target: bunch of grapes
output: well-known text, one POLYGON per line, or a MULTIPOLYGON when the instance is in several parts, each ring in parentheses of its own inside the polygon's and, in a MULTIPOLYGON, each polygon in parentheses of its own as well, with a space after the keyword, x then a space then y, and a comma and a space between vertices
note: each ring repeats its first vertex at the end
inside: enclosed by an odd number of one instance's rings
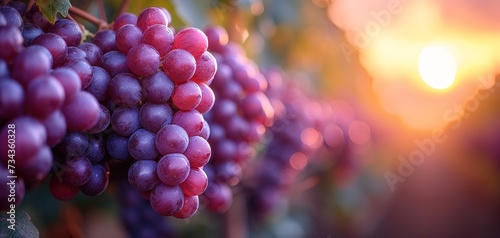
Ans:
MULTIPOLYGON (((82 36, 79 26, 75 23, 66 19, 60 19, 53 25, 49 25, 35 17, 37 9, 28 11, 25 16, 25 5, 20 2, 11 2, 16 8, 5 6, 0 7, 0 46, 2 50, 0 54, 0 139, 1 143, 0 150, 1 163, 0 170, 2 179, 15 178, 15 185, 1 190, 2 196, 8 197, 6 193, 14 194, 10 189, 15 189, 15 200, 8 200, 19 204, 25 194, 25 187, 30 188, 35 186, 45 178, 51 169, 54 157, 51 149, 64 139, 67 131, 71 131, 77 133, 89 130, 97 123, 99 115, 99 105, 96 99, 89 93, 81 90, 87 86, 91 78, 90 65, 71 58, 72 47, 77 49, 82 36), (33 22, 22 22, 24 14, 25 18, 33 22)), ((9 205, 6 200, 2 200, 0 206, 3 210, 9 205)), ((78 184, 84 186, 87 181, 78 184)), ((7 182, 1 186, 6 186, 7 182)))
POLYGON ((272 124, 274 111, 265 93, 267 86, 267 81, 260 72, 257 66, 252 60, 247 58, 240 46, 232 42, 228 42, 227 32, 222 27, 211 27, 205 30, 208 38, 209 48, 217 60, 218 70, 211 85, 217 99, 212 111, 206 115, 211 128, 211 134, 209 142, 213 150, 212 158, 207 168, 209 180, 209 184, 204 196, 207 203, 207 207, 213 211, 220 212, 226 211, 232 202, 232 193, 230 187, 239 183, 243 165, 256 154, 254 146, 257 142, 261 141, 267 127, 272 124))
POLYGON ((291 185, 295 183, 298 176, 314 158, 321 156, 330 159, 336 159, 335 163, 351 161, 343 158, 349 157, 351 149, 347 129, 353 118, 344 115, 353 115, 346 112, 340 111, 334 104, 313 96, 312 88, 299 79, 289 77, 285 79, 284 74, 280 69, 275 68, 265 72, 269 85, 267 94, 275 111, 275 122, 267 131, 265 147, 258 159, 252 164, 252 168, 247 170, 244 185, 248 198, 249 211, 256 219, 260 219, 273 210, 278 208, 290 191, 291 185))
MULTIPOLYGON (((201 30, 189 27, 174 34, 170 24, 170 14, 164 9, 153 7, 143 10, 138 16, 128 13, 120 15, 110 29, 106 29, 97 33, 91 42, 82 42, 82 32, 78 24, 68 19, 58 19, 54 24, 50 24, 35 5, 24 14, 26 5, 18 3, 19 10, 6 6, 0 7, 0 47, 7 50, 0 52, 0 110, 2 163, 0 170, 3 180, 9 175, 17 175, 16 186, 16 203, 20 202, 25 191, 24 187, 32 187, 44 179, 52 168, 54 173, 49 182, 51 194, 59 200, 70 200, 80 192, 93 197, 104 192, 109 182, 110 166, 119 163, 129 165, 128 181, 143 197, 149 200, 154 211, 164 216, 172 215, 178 218, 189 218, 197 211, 199 204, 198 196, 207 188, 208 179, 203 169, 210 159, 211 148, 207 141, 211 130, 202 115, 211 109, 215 100, 215 95, 209 86, 218 68, 215 59, 208 50, 208 39, 201 30)), ((7 209, 9 204, 2 202, 1 209, 7 209)), ((2 194, 11 191, 7 187, 1 190, 2 194)))

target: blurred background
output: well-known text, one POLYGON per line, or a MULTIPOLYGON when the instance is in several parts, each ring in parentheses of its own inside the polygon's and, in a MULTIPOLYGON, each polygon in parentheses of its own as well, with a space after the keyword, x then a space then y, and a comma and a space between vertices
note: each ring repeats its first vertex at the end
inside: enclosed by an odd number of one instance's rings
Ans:
MULTIPOLYGON (((500 237, 500 87, 500 2, 495 0, 272 0, 202 0, 140 1, 130 0, 127 11, 137 14, 147 6, 162 6, 171 12, 176 30, 188 25, 202 29, 211 25, 221 25, 228 31, 230 40, 242 45, 248 57, 265 69, 279 66, 285 74, 284 80, 295 79, 305 83, 311 95, 329 101, 338 118, 344 118, 351 146, 348 153, 316 153, 271 212, 258 219, 252 218, 243 187, 233 188, 234 200, 229 212, 215 215, 202 208, 193 218, 184 221, 166 217, 163 221, 175 237, 446 237, 500 237)), ((117 185, 110 184, 107 192, 93 199, 80 195, 72 202, 59 202, 50 196, 46 185, 28 193, 22 206, 29 214, 43 237, 126 237, 125 229, 120 220, 117 185)), ((109 23, 115 18, 123 1, 103 0, 109 23)), ((71 1, 76 6, 97 16, 99 11, 96 0, 71 1)), ((93 25, 85 25, 89 31, 97 31, 93 25)))

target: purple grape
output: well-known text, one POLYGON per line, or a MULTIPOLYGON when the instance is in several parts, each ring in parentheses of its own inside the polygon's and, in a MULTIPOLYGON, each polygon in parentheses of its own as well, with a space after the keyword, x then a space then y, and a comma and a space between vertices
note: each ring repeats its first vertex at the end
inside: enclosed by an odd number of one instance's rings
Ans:
POLYGON ((81 44, 78 47, 86 53, 86 59, 90 65, 95 66, 96 66, 100 63, 100 59, 102 55, 102 52, 100 48, 96 45, 92 43, 85 42, 81 44))
POLYGON ((38 36, 44 34, 44 31, 38 26, 29 22, 25 22, 24 25, 23 32, 22 30, 22 35, 24 43, 24 46, 28 46, 31 45, 31 41, 38 36))
POLYGON ((79 91, 72 100, 68 102, 63 106, 62 111, 65 117, 68 129, 72 131, 85 131, 90 129, 96 124, 99 119, 99 104, 95 98, 89 93, 84 91, 79 91))
POLYGON ((203 121, 204 121, 203 117, 199 112, 195 110, 190 110, 192 111, 177 111, 174 115, 172 119, 172 123, 181 127, 187 132, 188 136, 198 136, 201 131, 203 127, 203 121))
POLYGON ((153 189, 160 181, 157 175, 157 162, 153 160, 141 160, 133 163, 130 167, 128 173, 128 180, 131 186, 135 189, 139 191, 149 191, 153 189))
POLYGON ((210 159, 211 153, 211 148, 209 144, 204 138, 197 136, 193 136, 188 139, 190 140, 189 141, 188 146, 186 150, 183 154, 187 157, 192 168, 193 167, 201 167, 207 164, 210 159))
POLYGON ((0 119, 11 119, 22 114, 23 110, 23 106, 25 98, 25 94, 22 86, 15 80, 8 78, 2 78, 0 81, 0 119))
POLYGON ((66 157, 74 157, 83 155, 88 148, 89 144, 89 139, 86 134, 81 133, 69 132, 65 137, 63 140, 57 147, 60 153, 66 157))
POLYGON ((198 83, 205 83, 214 77, 215 74, 217 70, 217 63, 214 57, 209 51, 205 51, 201 56, 201 57, 196 60, 196 69, 195 73, 191 79, 191 81, 198 83))
POLYGON ((97 122, 93 127, 86 131, 89 133, 94 134, 96 134, 102 132, 108 127, 111 121, 111 116, 109 111, 104 105, 100 104, 99 107, 99 118, 97 122))
POLYGON ((34 157, 31 162, 21 167, 19 167, 20 171, 19 172, 22 177, 27 188, 33 188, 37 185, 43 181, 50 171, 52 167, 53 161, 53 157, 52 152, 48 146, 43 146, 39 151, 34 157))
POLYGON ((214 105, 215 101, 215 95, 212 89, 207 85, 203 83, 197 85, 200 87, 202 97, 200 102, 198 106, 194 108, 202 114, 207 112, 211 110, 214 105))
POLYGON ((137 23, 137 17, 136 15, 132 13, 127 12, 118 16, 115 20, 113 24, 113 30, 117 32, 123 26, 129 24, 136 25, 137 23))
POLYGON ((0 78, 9 77, 9 70, 7 64, 4 60, 0 59, 0 78))
POLYGON ((25 164, 30 163, 36 153, 45 145, 47 138, 47 134, 43 125, 39 121, 27 116, 22 116, 10 121, 1 128, 0 133, 0 157, 5 165, 9 159, 8 154, 9 147, 8 138, 12 138, 7 135, 12 135, 14 129, 15 136, 15 148, 22 148, 22 150, 18 149, 15 149, 15 157, 16 165, 22 166, 25 164), (13 125, 13 129, 9 129, 9 125, 13 125))
POLYGON ((23 25, 23 21, 21 16, 17 10, 9 6, 0 6, 0 12, 5 18, 7 22, 7 25, 10 26, 14 27, 17 29, 22 30, 23 25))
POLYGON ((189 174, 190 168, 189 162, 185 155, 177 153, 171 153, 166 155, 165 155, 158 161, 157 168, 157 173, 159 178, 164 184, 169 185, 178 185, 186 180, 189 174))
POLYGON ((49 27, 48 31, 56 34, 62 37, 68 46, 78 46, 80 43, 82 36, 82 32, 80 28, 77 23, 71 20, 67 19, 59 19, 50 27, 49 27))
POLYGON ((66 43, 63 38, 62 38, 58 35, 51 33, 45 33, 41 35, 40 35, 32 40, 31 43, 33 45, 40 45, 48 49, 51 54, 53 59, 53 63, 56 67, 61 65, 65 62, 67 55, 67 47, 66 43))
POLYGON ((179 187, 180 186, 170 186, 162 184, 158 184, 151 192, 150 200, 151 206, 155 212, 163 216, 170 216, 179 211, 182 207, 184 203, 184 195, 179 187))
POLYGON ((2 36, 0 39, 0 48, 2 49, 0 52, 0 58, 8 62, 9 62, 21 51, 23 42, 23 37, 21 33, 18 29, 13 26, 0 26, 0 35, 2 36))
POLYGON ((85 152, 86 157, 93 163, 98 163, 104 159, 106 150, 104 140, 101 134, 97 134, 95 135, 91 135, 89 138, 88 142, 88 146, 85 152))
POLYGON ((47 139, 46 143, 50 146, 54 146, 59 143, 63 140, 66 134, 66 122, 63 114, 60 110, 56 110, 48 116, 42 120, 42 122, 45 127, 47 134, 47 139))
POLYGON ((115 41, 116 33, 112 30, 102 30, 97 33, 94 38, 92 43, 98 46, 101 50, 103 54, 106 53, 110 51, 115 51, 117 50, 115 41))
POLYGON ((180 49, 175 49, 167 53, 164 59, 162 67, 163 70, 166 74, 174 83, 179 84, 187 82, 191 79, 195 72, 196 68, 196 60, 188 51, 180 49))
POLYGON ((208 47, 209 50, 215 52, 219 52, 224 49, 223 48, 228 42, 229 41, 229 37, 225 29, 219 26, 212 26, 204 30, 207 37, 209 46, 208 47))
POLYGON ((140 112, 140 122, 143 128, 155 133, 162 127, 171 123, 173 115, 172 109, 166 104, 156 104, 148 102, 141 107, 140 112))
POLYGON ((155 160, 159 156, 159 152, 157 150, 155 146, 155 134, 145 129, 137 129, 130 137, 128 143, 128 149, 130 154, 134 159, 139 160, 155 160))
POLYGON ((115 159, 122 161, 124 161, 131 157, 128 151, 128 142, 129 138, 127 137, 120 136, 114 133, 112 133, 107 139, 106 144, 106 148, 110 156, 115 159))
POLYGON ((174 38, 173 49, 182 49, 187 51, 192 54, 192 56, 196 59, 200 58, 205 51, 207 50, 208 46, 208 40, 206 35, 200 30, 196 28, 192 27, 187 27, 178 32, 177 33, 174 38))
POLYGON ((122 54, 127 54, 132 47, 137 45, 141 43, 142 37, 142 32, 137 26, 130 24, 128 24, 123 26, 118 30, 116 32, 116 46, 120 52, 124 53, 122 54))
POLYGON ((160 56, 157 50, 150 46, 146 44, 140 44, 136 45, 131 48, 127 55, 127 64, 129 69, 135 74, 139 76, 148 76, 153 74, 158 71, 160 64, 160 56))
POLYGON ((86 54, 84 51, 77 47, 73 46, 69 46, 68 48, 67 46, 67 55, 66 59, 67 61, 80 60, 86 60, 86 54))
POLYGON ((200 132, 198 136, 199 136, 205 139, 206 140, 208 140, 210 136, 211 132, 210 126, 209 126, 207 121, 205 120, 203 120, 203 126, 201 131, 200 132))
POLYGON ((119 107, 114 110, 111 116, 111 126, 114 132, 121 136, 127 137, 133 134, 136 130, 140 129, 139 114, 139 109, 136 107, 129 108, 127 107, 119 107))
POLYGON ((59 67, 51 72, 50 74, 60 83, 64 90, 65 102, 68 102, 72 100, 75 96, 81 89, 81 83, 82 83, 78 75, 75 71, 70 68, 64 67, 59 67))
POLYGON ((174 214, 173 215, 174 217, 182 219, 186 219, 191 217, 195 214, 198 209, 199 205, 199 197, 197 196, 185 196, 184 201, 184 203, 181 209, 181 210, 174 214))
POLYGON ((188 196, 194 196, 201 195, 206 189, 208 185, 208 178, 205 172, 200 168, 194 168, 192 167, 186 180, 179 185, 184 194, 188 196))
POLYGON ((31 115, 38 118, 44 118, 56 110, 62 107, 64 102, 64 89, 57 79, 49 75, 43 75, 45 76, 40 76, 35 79, 28 85, 26 89, 26 93, 25 110, 31 115))
POLYGON ((81 186, 85 184, 90 178, 92 165, 90 161, 87 157, 83 156, 79 156, 77 157, 73 157, 67 158, 63 164, 63 167, 61 175, 62 180, 73 186, 81 186))
POLYGON ((177 107, 181 110, 187 111, 191 110, 195 108, 200 104, 202 97, 202 93, 200 87, 195 83, 190 81, 179 85, 176 85, 172 94, 172 101, 176 107, 177 107))
POLYGON ((188 135, 185 130, 181 127, 177 125, 166 125, 160 129, 157 133, 156 137, 155 142, 156 147, 160 154, 165 155, 171 153, 183 153, 187 148, 189 139, 188 135))
POLYGON ((99 195, 104 192, 107 187, 109 180, 109 171, 103 166, 99 164, 93 164, 91 170, 90 177, 89 179, 84 185, 80 186, 80 191, 81 189, 82 193, 88 196, 95 196, 99 195))
POLYGON ((102 68, 97 66, 93 66, 92 69, 92 79, 90 84, 85 90, 90 93, 100 102, 104 102, 107 98, 108 93, 107 92, 109 84, 111 80, 110 76, 106 70, 102 68))
POLYGON ((160 9, 156 7, 150 7, 145 9, 138 15, 137 22, 137 26, 144 32, 147 28, 157 24, 166 25, 168 25, 168 20, 166 16, 161 9, 160 9))
POLYGON ((27 13, 26 15, 27 19, 44 30, 49 30, 47 29, 51 26, 47 19, 45 18, 39 9, 39 8, 35 3, 27 13))
POLYGON ((158 52, 161 57, 164 57, 172 48, 174 36, 171 30, 165 25, 158 24, 150 27, 144 31, 142 38, 142 42, 149 45, 153 46, 158 52))
POLYGON ((24 14, 26 10, 26 3, 19 1, 12 1, 8 3, 8 7, 9 6, 15 9, 21 16, 24 15, 24 14))
POLYGON ((68 61, 63 65, 72 69, 79 75, 81 82, 81 88, 83 89, 87 88, 90 84, 92 80, 92 67, 87 61, 83 60, 71 60, 73 61, 68 61))
POLYGON ((126 107, 131 107, 137 105, 140 101, 142 96, 141 93, 141 86, 139 82, 135 76, 131 74, 127 73, 122 73, 124 74, 119 74, 112 78, 109 84, 108 89, 108 95, 113 102, 121 106, 126 107))
POLYGON ((207 208, 213 211, 221 213, 227 211, 232 203, 232 192, 229 186, 218 182, 209 182, 208 186, 203 195, 206 199, 206 204, 207 208))
POLYGON ((150 76, 143 78, 141 82, 142 87, 144 96, 149 102, 156 103, 166 103, 170 98, 174 89, 174 84, 164 72, 160 71, 150 76))
POLYGON ((127 56, 124 54, 118 51, 109 51, 102 56, 100 66, 106 70, 109 74, 112 78, 113 77, 121 73, 125 73, 129 72, 129 68, 127 66, 127 56))

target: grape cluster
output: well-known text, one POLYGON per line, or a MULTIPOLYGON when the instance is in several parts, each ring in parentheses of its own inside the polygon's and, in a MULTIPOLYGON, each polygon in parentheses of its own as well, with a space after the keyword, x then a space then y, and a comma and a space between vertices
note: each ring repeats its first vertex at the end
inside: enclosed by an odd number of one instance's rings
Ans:
POLYGON ((204 194, 204 199, 207 203, 207 207, 213 211, 220 212, 226 211, 232 202, 232 193, 230 187, 238 184, 241 177, 242 168, 249 159, 255 156, 256 152, 254 147, 257 142, 261 141, 267 126, 272 125, 274 111, 265 93, 267 86, 267 82, 257 66, 252 60, 247 58, 241 47, 233 42, 228 42, 228 34, 222 27, 211 27, 206 29, 209 45, 209 49, 214 55, 217 60, 218 68, 211 85, 217 99, 212 110, 206 116, 211 128, 211 134, 209 142, 213 150, 212 158, 208 166, 207 173, 210 181, 207 190, 204 194))
MULTIPOLYGON (((99 116, 99 103, 89 92, 82 91, 90 81, 92 73, 88 63, 71 58, 72 48, 77 49, 82 36, 79 26, 75 23, 66 19, 59 19, 54 25, 50 25, 36 17, 39 12, 36 7, 24 14, 26 6, 21 2, 12 2, 10 6, 0 6, 0 46, 2 50, 0 54, 0 139, 1 143, 0 150, 2 179, 6 179, 8 175, 17 176, 15 185, 16 203, 20 202, 25 192, 25 187, 30 188, 35 186, 42 181, 51 170, 54 158, 52 148, 64 140, 67 130, 77 133, 87 131, 96 124, 99 116), (28 22, 23 22, 23 15, 28 22)), ((6 199, 1 201, 0 208, 5 209, 8 204, 6 199)), ((85 186, 87 181, 80 181, 79 186, 85 186)), ((9 192, 9 189, 2 188, 1 193, 9 192)))
MULTIPOLYGON (((128 179, 131 186, 150 202, 153 210, 164 216, 172 215, 178 218, 189 218, 197 211, 199 204, 198 196, 207 188, 208 179, 203 169, 210 159, 211 148, 207 141, 211 130, 202 115, 211 109, 215 100, 215 95, 209 86, 218 68, 214 57, 208 50, 208 39, 201 30, 190 27, 181 30, 175 34, 170 24, 170 14, 164 9, 153 7, 143 10, 138 16, 128 13, 120 15, 110 29, 99 31, 91 41, 82 42, 82 32, 78 24, 68 19, 58 19, 51 25, 35 5, 24 14, 26 6, 22 2, 13 3, 20 11, 8 6, 0 7, 0 47, 6 49, 0 53, 0 109, 2 165, 0 171, 4 180, 10 172, 6 168, 8 163, 14 165, 14 155, 7 156, 15 147, 23 149, 15 151, 17 183, 16 202, 21 201, 25 187, 32 187, 45 178, 52 167, 53 173, 49 185, 52 195, 59 200, 70 200, 80 192, 89 196, 95 196, 104 192, 109 182, 110 164, 125 164, 129 166, 128 179), (16 129, 16 144, 8 143, 10 134, 16 129)), ((1 209, 6 209, 9 204, 2 202, 1 209)), ((1 190, 2 194, 10 191, 7 187, 1 190)))
POLYGON ((311 88, 298 79, 290 77, 284 78, 285 74, 279 69, 275 68, 265 72, 269 85, 267 94, 275 111, 275 122, 267 131, 265 147, 257 160, 252 165, 251 171, 245 179, 244 183, 250 213, 255 219, 260 219, 278 207, 284 200, 289 191, 291 186, 296 180, 298 175, 302 172, 314 157, 322 156, 331 159, 335 159, 337 163, 345 162, 350 150, 347 126, 352 122, 352 118, 344 118, 348 113, 343 113, 336 114, 333 103, 314 97, 311 88))

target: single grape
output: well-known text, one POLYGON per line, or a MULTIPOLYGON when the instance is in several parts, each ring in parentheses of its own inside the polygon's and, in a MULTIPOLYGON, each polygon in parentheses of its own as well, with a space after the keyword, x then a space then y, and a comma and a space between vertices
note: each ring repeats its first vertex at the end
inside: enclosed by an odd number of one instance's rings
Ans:
POLYGON ((64 19, 59 19, 50 27, 49 27, 48 31, 56 34, 62 37, 68 46, 77 46, 80 44, 82 37, 82 32, 80 28, 77 23, 71 20, 62 18, 64 19))
POLYGON ((158 71, 160 64, 160 56, 157 50, 150 46, 146 44, 140 44, 133 46, 130 50, 127 55, 127 64, 129 69, 135 74, 141 76, 148 76, 158 71))
POLYGON ((196 83, 190 81, 176 86, 172 94, 172 101, 176 107, 177 107, 181 110, 187 111, 191 110, 195 108, 200 104, 202 97, 202 93, 200 88, 197 83, 196 83))
POLYGON ((184 195, 179 187, 180 186, 170 186, 162 184, 158 184, 152 191, 150 196, 150 200, 151 206, 155 212, 163 216, 169 216, 174 214, 178 212, 182 207, 184 203, 184 195))
POLYGON ((208 46, 208 40, 206 35, 200 30, 196 28, 192 27, 188 27, 181 30, 175 35, 173 45, 173 49, 182 49, 187 51, 192 54, 195 59, 200 58, 203 53, 207 50, 208 46))
POLYGON ((158 24, 150 27, 144 31, 142 38, 142 42, 149 45, 153 46, 158 52, 161 57, 164 57, 172 48, 174 37, 172 30, 165 25, 158 24))
POLYGON ((205 51, 201 56, 201 57, 196 60, 196 70, 192 78, 191 77, 191 81, 198 83, 204 83, 212 79, 217 71, 217 64, 216 60, 212 54, 208 51, 205 51))
POLYGON ((108 95, 113 102, 121 106, 127 107, 131 107, 137 105, 140 101, 142 96, 141 91, 141 86, 139 82, 136 77, 132 74, 128 73, 122 73, 124 74, 119 74, 112 78, 109 84, 108 89, 108 95))
POLYGON ((87 157, 83 156, 79 156, 77 157, 73 157, 67 158, 63 164, 63 168, 62 170, 61 177, 64 181, 73 186, 81 186, 85 184, 90 178, 92 165, 90 161, 87 157))
POLYGON ((157 175, 157 162, 153 160, 140 160, 133 163, 130 167, 128 173, 128 180, 131 186, 139 191, 149 191, 153 189, 160 181, 157 175))
POLYGON ((90 65, 95 66, 96 66, 100 63, 100 59, 102 55, 102 52, 100 48, 96 45, 92 43, 86 42, 81 43, 78 47, 86 53, 86 59, 90 65))
POLYGON ((65 102, 68 102, 72 100, 75 96, 81 89, 81 83, 82 83, 78 75, 75 71, 70 68, 64 67, 59 67, 51 72, 50 74, 60 83, 64 90, 64 98, 65 102))
POLYGON ((128 67, 127 66, 127 56, 124 54, 118 51, 109 51, 101 57, 101 61, 100 66, 106 70, 109 74, 112 78, 113 77, 121 73, 125 73, 130 72, 128 67))
POLYGON ((45 33, 41 35, 40 35, 32 40, 31 43, 33 45, 40 45, 48 49, 51 54, 53 59, 53 63, 56 67, 61 65, 65 62, 67 55, 67 47, 66 43, 63 38, 62 38, 58 35, 51 33, 45 33))
POLYGON ((201 195, 206 189, 208 185, 208 178, 206 174, 203 169, 199 168, 194 168, 192 167, 186 180, 179 185, 185 195, 190 196, 194 196, 201 195))
POLYGON ((131 157, 128 151, 128 142, 129 138, 127 137, 120 136, 114 133, 113 133, 108 136, 106 143, 106 147, 107 151, 112 158, 122 161, 124 161, 131 157))
POLYGON ((62 111, 65 117, 68 129, 72 131, 85 131, 90 129, 96 124, 99 119, 99 104, 95 98, 89 93, 85 91, 79 91, 72 100, 68 102, 63 106, 62 111))
POLYGON ((152 26, 156 24, 167 25, 169 24, 168 20, 166 16, 160 8, 154 7, 150 7, 145 9, 138 15, 137 22, 137 26, 144 32, 147 28, 152 26))
POLYGON ((99 107, 99 118, 97 122, 93 127, 86 131, 89 133, 94 134, 96 134, 102 132, 108 127, 111 121, 111 116, 109 111, 104 105, 100 104, 99 107))
POLYGON ((15 80, 8 78, 2 78, 0 81, 0 119, 11 119, 22 114, 23 110, 23 106, 25 98, 25 94, 22 86, 15 80))
POLYGON ((43 15, 39 8, 35 3, 31 8, 26 14, 27 19, 34 24, 38 26, 44 30, 48 30, 48 29, 51 25, 48 21, 43 15))
POLYGON ((199 112, 195 110, 190 110, 192 111, 177 111, 172 118, 172 123, 181 127, 187 132, 188 136, 198 136, 201 131, 203 127, 203 121, 204 121, 203 117, 199 112))
MULTIPOLYGON (((31 45, 31 41, 38 36, 44 34, 44 31, 38 26, 34 24, 29 22, 25 22, 24 25, 24 27, 22 33, 23 41, 24 46, 28 46, 31 45)), ((14 49, 16 48, 11 48, 14 49)))
POLYGON ((88 196, 96 196, 104 192, 107 187, 109 180, 109 171, 103 166, 99 164, 93 164, 91 170, 90 177, 89 179, 84 185, 80 186, 80 191, 81 189, 82 193, 88 196))
POLYGON ((110 76, 106 70, 102 68, 97 66, 93 66, 92 69, 92 79, 90 84, 85 90, 93 95, 99 102, 103 102, 107 99, 108 95, 108 87, 111 80, 110 76))
POLYGON ((164 184, 169 185, 178 185, 186 180, 189 174, 190 169, 190 165, 188 160, 185 155, 178 153, 172 153, 163 156, 158 162, 157 167, 157 174, 159 178, 164 184))
POLYGON ((38 118, 44 118, 56 110, 63 106, 65 94, 64 93, 64 89, 57 79, 49 75, 44 75, 36 78, 28 85, 26 89, 26 93, 25 110, 31 115, 38 118))
POLYGON ((136 15, 132 13, 127 12, 119 15, 115 20, 113 24, 113 29, 116 33, 122 26, 129 24, 136 25, 137 23, 137 17, 136 15))
POLYGON ((132 47, 141 43, 142 37, 143 36, 142 31, 136 26, 131 24, 127 24, 123 26, 116 32, 116 46, 120 52, 124 53, 122 54, 127 54, 132 47))
POLYGON ((193 136, 189 138, 189 142, 188 146, 186 150, 183 154, 187 157, 190 163, 191 167, 201 167, 207 164, 210 159, 211 153, 211 148, 208 142, 203 138, 199 136, 193 136))
POLYGON ((154 143, 155 141, 155 134, 145 129, 137 129, 130 137, 128 143, 128 149, 130 154, 134 159, 139 160, 154 160, 160 155, 156 148, 154 143))
POLYGON ((202 129, 199 134, 198 136, 199 136, 205 139, 206 140, 208 140, 210 136, 211 132, 210 126, 209 125, 207 121, 205 120, 203 120, 203 125, 202 129))
POLYGON ((82 133, 69 132, 65 137, 61 143, 57 145, 59 152, 63 155, 67 157, 75 157, 83 155, 88 148, 89 144, 89 139, 87 135, 82 133))
POLYGON ((171 79, 174 83, 179 84, 187 82, 192 78, 195 72, 196 68, 196 61, 194 57, 188 51, 180 49, 175 49, 167 53, 164 59, 162 67, 167 76, 171 79))
POLYGON ((129 107, 117 107, 113 112, 111 116, 111 126, 114 132, 121 136, 127 137, 133 134, 136 130, 140 129, 139 114, 139 109, 136 107, 127 108, 129 107))
POLYGON ((45 47, 36 45, 33 45, 26 48, 15 57, 12 63, 11 73, 13 78, 17 79, 20 83, 24 86, 28 85, 32 80, 38 76, 48 73, 52 66, 52 57, 49 51, 45 47))
POLYGON ((73 46, 68 46, 67 49, 67 54, 66 59, 67 61, 80 60, 87 60, 86 57, 86 53, 81 49, 77 47, 73 46))
POLYGON ((53 161, 53 157, 52 152, 48 146, 43 146, 34 157, 31 162, 19 168, 19 172, 23 179, 25 184, 28 189, 34 187, 44 180, 52 168, 53 161))
POLYGON ((8 122, 0 129, 0 157, 5 165, 9 159, 8 150, 10 150, 8 140, 8 135, 12 135, 12 129, 8 129, 8 125, 13 125, 15 133, 15 157, 16 165, 21 166, 25 164, 30 163, 36 153, 45 145, 47 138, 47 134, 43 125, 39 121, 27 116, 20 116, 8 122))
POLYGON ((22 30, 23 25, 23 21, 21 15, 17 10, 9 6, 0 6, 0 13, 5 17, 8 26, 12 26, 16 28, 17 29, 22 30))
POLYGON ((60 110, 56 110, 53 112, 48 116, 42 120, 42 122, 45 127, 47 134, 47 139, 46 143, 50 146, 54 146, 61 142, 64 138, 66 134, 66 130, 67 128, 65 119, 63 114, 60 110))
POLYGON ((197 85, 200 87, 200 88, 202 96, 201 100, 199 104, 195 109, 199 112, 201 113, 205 113, 211 110, 214 105, 215 101, 215 95, 212 89, 207 85, 203 83, 202 83, 197 85))
POLYGON ((181 127, 177 125, 166 125, 160 129, 157 133, 156 137, 155 142, 156 147, 160 154, 165 155, 171 153, 183 153, 187 148, 189 139, 188 135, 185 130, 181 127))
POLYGON ((85 153, 86 156, 93 164, 98 163, 104 159, 106 151, 104 138, 103 138, 102 134, 96 134, 90 136, 88 141, 88 145, 86 150, 85 153))
POLYGON ((199 205, 199 200, 198 196, 185 196, 184 200, 184 204, 181 209, 181 210, 174 214, 173 215, 174 217, 182 219, 186 219, 191 217, 195 214, 198 209, 199 205))
POLYGON ((173 115, 172 109, 166 104, 156 104, 148 102, 141 107, 140 112, 140 122, 143 128, 155 133, 162 127, 171 123, 173 115))
POLYGON ((224 49, 223 48, 229 41, 229 37, 226 30, 223 28, 219 26, 212 26, 205 29, 205 33, 207 37, 208 41, 208 49, 211 51, 215 52, 219 52, 224 49))
POLYGON ((207 203, 206 204, 207 208, 213 211, 220 213, 227 211, 232 203, 232 192, 229 186, 218 182, 209 182, 208 186, 203 195, 206 199, 207 203))
POLYGON ((156 103, 165 103, 169 100, 174 89, 174 84, 163 71, 159 71, 152 75, 142 79, 141 84, 143 90, 144 96, 149 102, 156 103))
POLYGON ((63 65, 72 69, 79 75, 81 82, 81 87, 82 89, 86 89, 90 84, 92 80, 92 66, 85 60, 71 60, 73 61, 68 61, 63 65))
POLYGON ((92 43, 98 46, 101 50, 103 54, 108 52, 110 51, 117 50, 115 41, 116 33, 112 30, 102 30, 97 33, 94 38, 92 43))

